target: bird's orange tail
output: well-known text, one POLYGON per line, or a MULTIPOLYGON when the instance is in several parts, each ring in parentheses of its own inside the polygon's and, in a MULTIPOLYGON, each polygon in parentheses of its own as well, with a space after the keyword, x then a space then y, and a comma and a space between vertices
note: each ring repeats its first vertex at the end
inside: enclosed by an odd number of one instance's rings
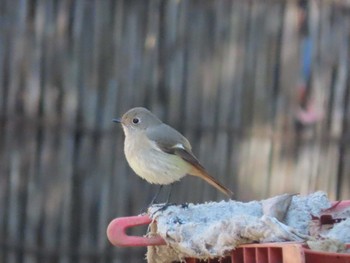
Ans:
POLYGON ((204 169, 201 169, 195 168, 191 174, 192 175, 197 176, 201 178, 220 191, 229 197, 231 197, 233 196, 233 192, 220 183, 214 178, 207 173, 204 169))

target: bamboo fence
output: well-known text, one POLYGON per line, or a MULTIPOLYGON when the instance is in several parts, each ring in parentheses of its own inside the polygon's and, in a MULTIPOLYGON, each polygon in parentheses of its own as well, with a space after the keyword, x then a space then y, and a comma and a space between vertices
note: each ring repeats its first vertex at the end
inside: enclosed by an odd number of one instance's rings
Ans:
MULTIPOLYGON (((220 1, 197 0, 0 0, 0 262, 19 263, 139 262, 143 262, 144 249, 116 249, 108 243, 105 232, 108 224, 114 217, 138 214, 155 193, 156 188, 137 177, 127 165, 123 152, 123 136, 121 128, 110 121, 133 106, 144 106, 189 137, 195 153, 208 171, 235 192, 234 198, 240 200, 260 199, 287 192, 306 194, 318 190, 326 191, 332 200, 350 199, 350 18, 349 7, 341 1, 224 0, 220 1)), ((196 178, 185 178, 173 188, 172 202, 201 202, 224 199, 221 194, 196 178)))

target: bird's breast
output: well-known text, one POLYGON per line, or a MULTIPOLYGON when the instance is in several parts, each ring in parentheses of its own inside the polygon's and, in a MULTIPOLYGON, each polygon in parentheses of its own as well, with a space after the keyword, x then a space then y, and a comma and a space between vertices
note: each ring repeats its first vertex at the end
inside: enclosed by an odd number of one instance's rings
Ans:
POLYGON ((130 138, 126 137, 124 148, 126 158, 130 166, 136 174, 151 183, 158 184, 169 184, 179 180, 188 173, 191 168, 189 164, 177 155, 169 154, 164 152, 152 141, 142 134, 142 135, 130 138))

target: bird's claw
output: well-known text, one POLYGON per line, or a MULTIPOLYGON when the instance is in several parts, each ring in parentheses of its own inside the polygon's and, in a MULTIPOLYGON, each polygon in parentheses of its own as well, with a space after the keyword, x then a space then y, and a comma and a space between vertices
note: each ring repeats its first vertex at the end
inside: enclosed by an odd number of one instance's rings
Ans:
POLYGON ((155 210, 155 211, 151 213, 150 217, 153 218, 155 214, 159 212, 164 211, 169 207, 171 206, 175 206, 178 204, 174 203, 167 203, 163 204, 157 204, 151 206, 154 206, 152 207, 159 206, 159 208, 155 210))

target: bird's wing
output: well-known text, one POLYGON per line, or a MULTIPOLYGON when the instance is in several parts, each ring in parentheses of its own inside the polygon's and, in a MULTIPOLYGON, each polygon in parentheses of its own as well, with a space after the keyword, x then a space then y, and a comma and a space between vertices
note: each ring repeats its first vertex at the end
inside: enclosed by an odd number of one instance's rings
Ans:
POLYGON ((206 172, 205 168, 201 165, 197 159, 193 154, 191 150, 191 146, 187 139, 181 134, 177 131, 166 124, 162 124, 156 127, 148 129, 146 132, 147 137, 151 140, 156 143, 157 147, 163 151, 169 154, 173 154, 178 156, 192 165, 193 165, 194 169, 189 173, 203 179, 216 188, 224 193, 228 196, 232 196, 232 191, 227 188, 206 172))
POLYGON ((197 168, 204 169, 197 159, 193 154, 191 150, 191 146, 188 140, 180 133, 171 127, 165 124, 160 125, 150 129, 146 131, 147 137, 154 142, 155 142, 158 147, 163 151, 169 154, 173 154, 177 155, 197 168))

